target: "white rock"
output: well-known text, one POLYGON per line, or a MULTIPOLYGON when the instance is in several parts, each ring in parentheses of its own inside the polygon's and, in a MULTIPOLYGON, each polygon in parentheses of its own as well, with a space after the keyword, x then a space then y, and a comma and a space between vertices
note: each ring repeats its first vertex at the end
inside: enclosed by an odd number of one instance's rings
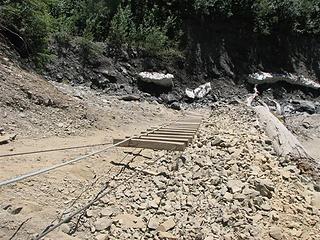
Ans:
POLYGON ((169 88, 173 87, 173 83, 174 75, 170 74, 165 74, 154 72, 142 72, 140 73, 139 74, 139 79, 144 82, 148 83, 152 83, 163 87, 167 87, 169 88))
POLYGON ((99 218, 94 224, 95 229, 98 231, 102 231, 107 229, 111 226, 113 222, 114 221, 107 217, 103 217, 105 218, 99 218))
POLYGON ((173 217, 170 217, 170 218, 161 224, 159 225, 158 230, 163 232, 167 232, 167 231, 172 229, 174 228, 176 224, 173 217))
POLYGON ((236 193, 241 191, 244 185, 242 181, 238 180, 229 180, 227 184, 227 187, 230 189, 231 193, 236 193))
POLYGON ((275 83, 279 81, 284 81, 291 84, 296 85, 303 86, 315 89, 319 89, 320 88, 320 84, 310 79, 306 78, 303 75, 299 76, 292 74, 289 73, 285 74, 275 74, 263 72, 259 72, 259 73, 250 74, 248 80, 250 83, 255 84, 271 83, 275 83))

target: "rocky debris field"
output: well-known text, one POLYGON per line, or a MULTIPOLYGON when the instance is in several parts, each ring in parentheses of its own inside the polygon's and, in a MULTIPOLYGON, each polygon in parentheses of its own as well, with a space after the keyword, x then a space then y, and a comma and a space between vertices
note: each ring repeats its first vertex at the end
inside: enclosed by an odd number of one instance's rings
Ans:
MULTIPOLYGON (((200 239, 206 240, 219 239, 291 239, 319 239, 320 227, 320 185, 288 159, 283 159, 276 156, 270 141, 261 129, 253 111, 242 106, 224 106, 216 107, 208 119, 205 119, 192 145, 183 153, 160 152, 128 150, 132 160, 126 160, 122 169, 117 162, 118 171, 113 172, 114 177, 108 180, 108 188, 110 192, 78 218, 64 225, 56 232, 52 233, 51 237, 72 235, 71 239, 95 239, 99 240, 116 239, 200 239)), ((71 211, 82 204, 77 203, 71 211)), ((96 196, 92 193, 84 198, 96 196)))
POLYGON ((293 132, 304 146, 310 155, 316 159, 320 162, 320 147, 319 149, 320 143, 320 114, 311 114, 303 113, 298 115, 287 116, 285 119, 285 124, 291 132, 293 132))

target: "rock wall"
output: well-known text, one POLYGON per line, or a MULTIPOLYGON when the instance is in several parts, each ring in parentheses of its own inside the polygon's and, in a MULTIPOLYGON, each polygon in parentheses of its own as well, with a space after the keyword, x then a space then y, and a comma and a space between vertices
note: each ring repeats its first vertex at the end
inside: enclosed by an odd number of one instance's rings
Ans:
POLYGON ((236 80, 241 80, 243 76, 260 70, 267 72, 278 73, 285 71, 298 74, 316 80, 320 80, 320 40, 318 37, 304 36, 297 36, 281 34, 266 35, 258 34, 254 34, 250 27, 238 22, 217 22, 213 20, 205 20, 199 21, 192 19, 186 21, 187 44, 188 54, 187 60, 188 64, 188 71, 192 74, 200 74, 204 77, 229 77, 236 80))

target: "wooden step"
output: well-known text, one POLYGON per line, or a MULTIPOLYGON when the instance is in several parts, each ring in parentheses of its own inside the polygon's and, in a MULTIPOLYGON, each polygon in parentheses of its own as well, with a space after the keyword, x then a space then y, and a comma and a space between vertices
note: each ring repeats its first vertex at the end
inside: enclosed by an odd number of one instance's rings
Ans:
POLYGON ((197 130, 184 130, 174 129, 168 128, 164 128, 162 129, 157 130, 154 132, 169 132, 184 133, 193 134, 197 132, 197 130))
POLYGON ((190 124, 176 123, 169 126, 177 126, 192 127, 199 127, 200 125, 200 123, 190 124))
POLYGON ((161 134, 152 133, 144 136, 156 137, 171 138, 177 138, 188 139, 192 140, 194 136, 192 135, 177 135, 161 134))
POLYGON ((137 139, 155 140, 160 141, 179 142, 183 142, 188 143, 192 141, 190 139, 182 138, 167 138, 156 136, 142 136, 137 139))
MULTIPOLYGON (((188 143, 180 142, 160 141, 154 140, 134 139, 132 139, 118 145, 120 147, 126 147, 143 148, 148 149, 167 150, 178 151, 182 151, 186 148, 187 144, 188 143)), ((115 144, 123 141, 125 139, 114 139, 113 143, 115 144)))
POLYGON ((153 133, 151 134, 157 134, 168 135, 172 135, 185 136, 189 136, 194 135, 193 131, 192 133, 184 132, 180 132, 164 131, 156 131, 153 133))
POLYGON ((195 131, 199 128, 195 127, 191 127, 177 126, 167 126, 169 127, 165 127, 158 129, 160 128, 153 128, 153 127, 149 129, 147 129, 151 131, 156 129, 157 130, 168 130, 166 129, 173 130, 180 130, 191 131, 195 131))
POLYGON ((195 126, 191 126, 181 125, 171 125, 167 127, 163 127, 166 128, 177 128, 182 129, 180 128, 185 129, 198 129, 199 127, 199 125, 195 126))
MULTIPOLYGON (((165 126, 163 127, 153 127, 148 129, 140 135, 131 137, 125 137, 129 140, 119 144, 120 147, 126 147, 143 148, 159 150, 164 150, 183 151, 188 145, 191 142, 199 128, 203 118, 202 116, 194 116, 190 113, 186 118, 165 126)), ((122 139, 114 139, 115 144, 125 140, 122 139)))

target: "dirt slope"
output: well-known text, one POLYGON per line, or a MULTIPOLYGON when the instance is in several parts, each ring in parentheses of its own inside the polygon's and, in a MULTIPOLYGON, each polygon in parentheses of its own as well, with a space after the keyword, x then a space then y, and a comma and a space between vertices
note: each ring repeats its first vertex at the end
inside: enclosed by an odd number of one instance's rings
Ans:
POLYGON ((68 85, 48 82, 37 74, 28 72, 18 67, 7 58, 0 54, 0 108, 2 115, 0 122, 0 126, 4 127, 7 132, 17 133, 22 136, 35 136, 56 135, 61 136, 81 134, 89 129, 111 130, 115 127, 139 121, 148 120, 149 117, 156 119, 156 115, 168 114, 173 116, 175 111, 167 111, 156 103, 152 104, 136 102, 131 103, 120 101, 116 98, 108 97, 100 93, 87 88, 81 87, 73 88, 68 85))

